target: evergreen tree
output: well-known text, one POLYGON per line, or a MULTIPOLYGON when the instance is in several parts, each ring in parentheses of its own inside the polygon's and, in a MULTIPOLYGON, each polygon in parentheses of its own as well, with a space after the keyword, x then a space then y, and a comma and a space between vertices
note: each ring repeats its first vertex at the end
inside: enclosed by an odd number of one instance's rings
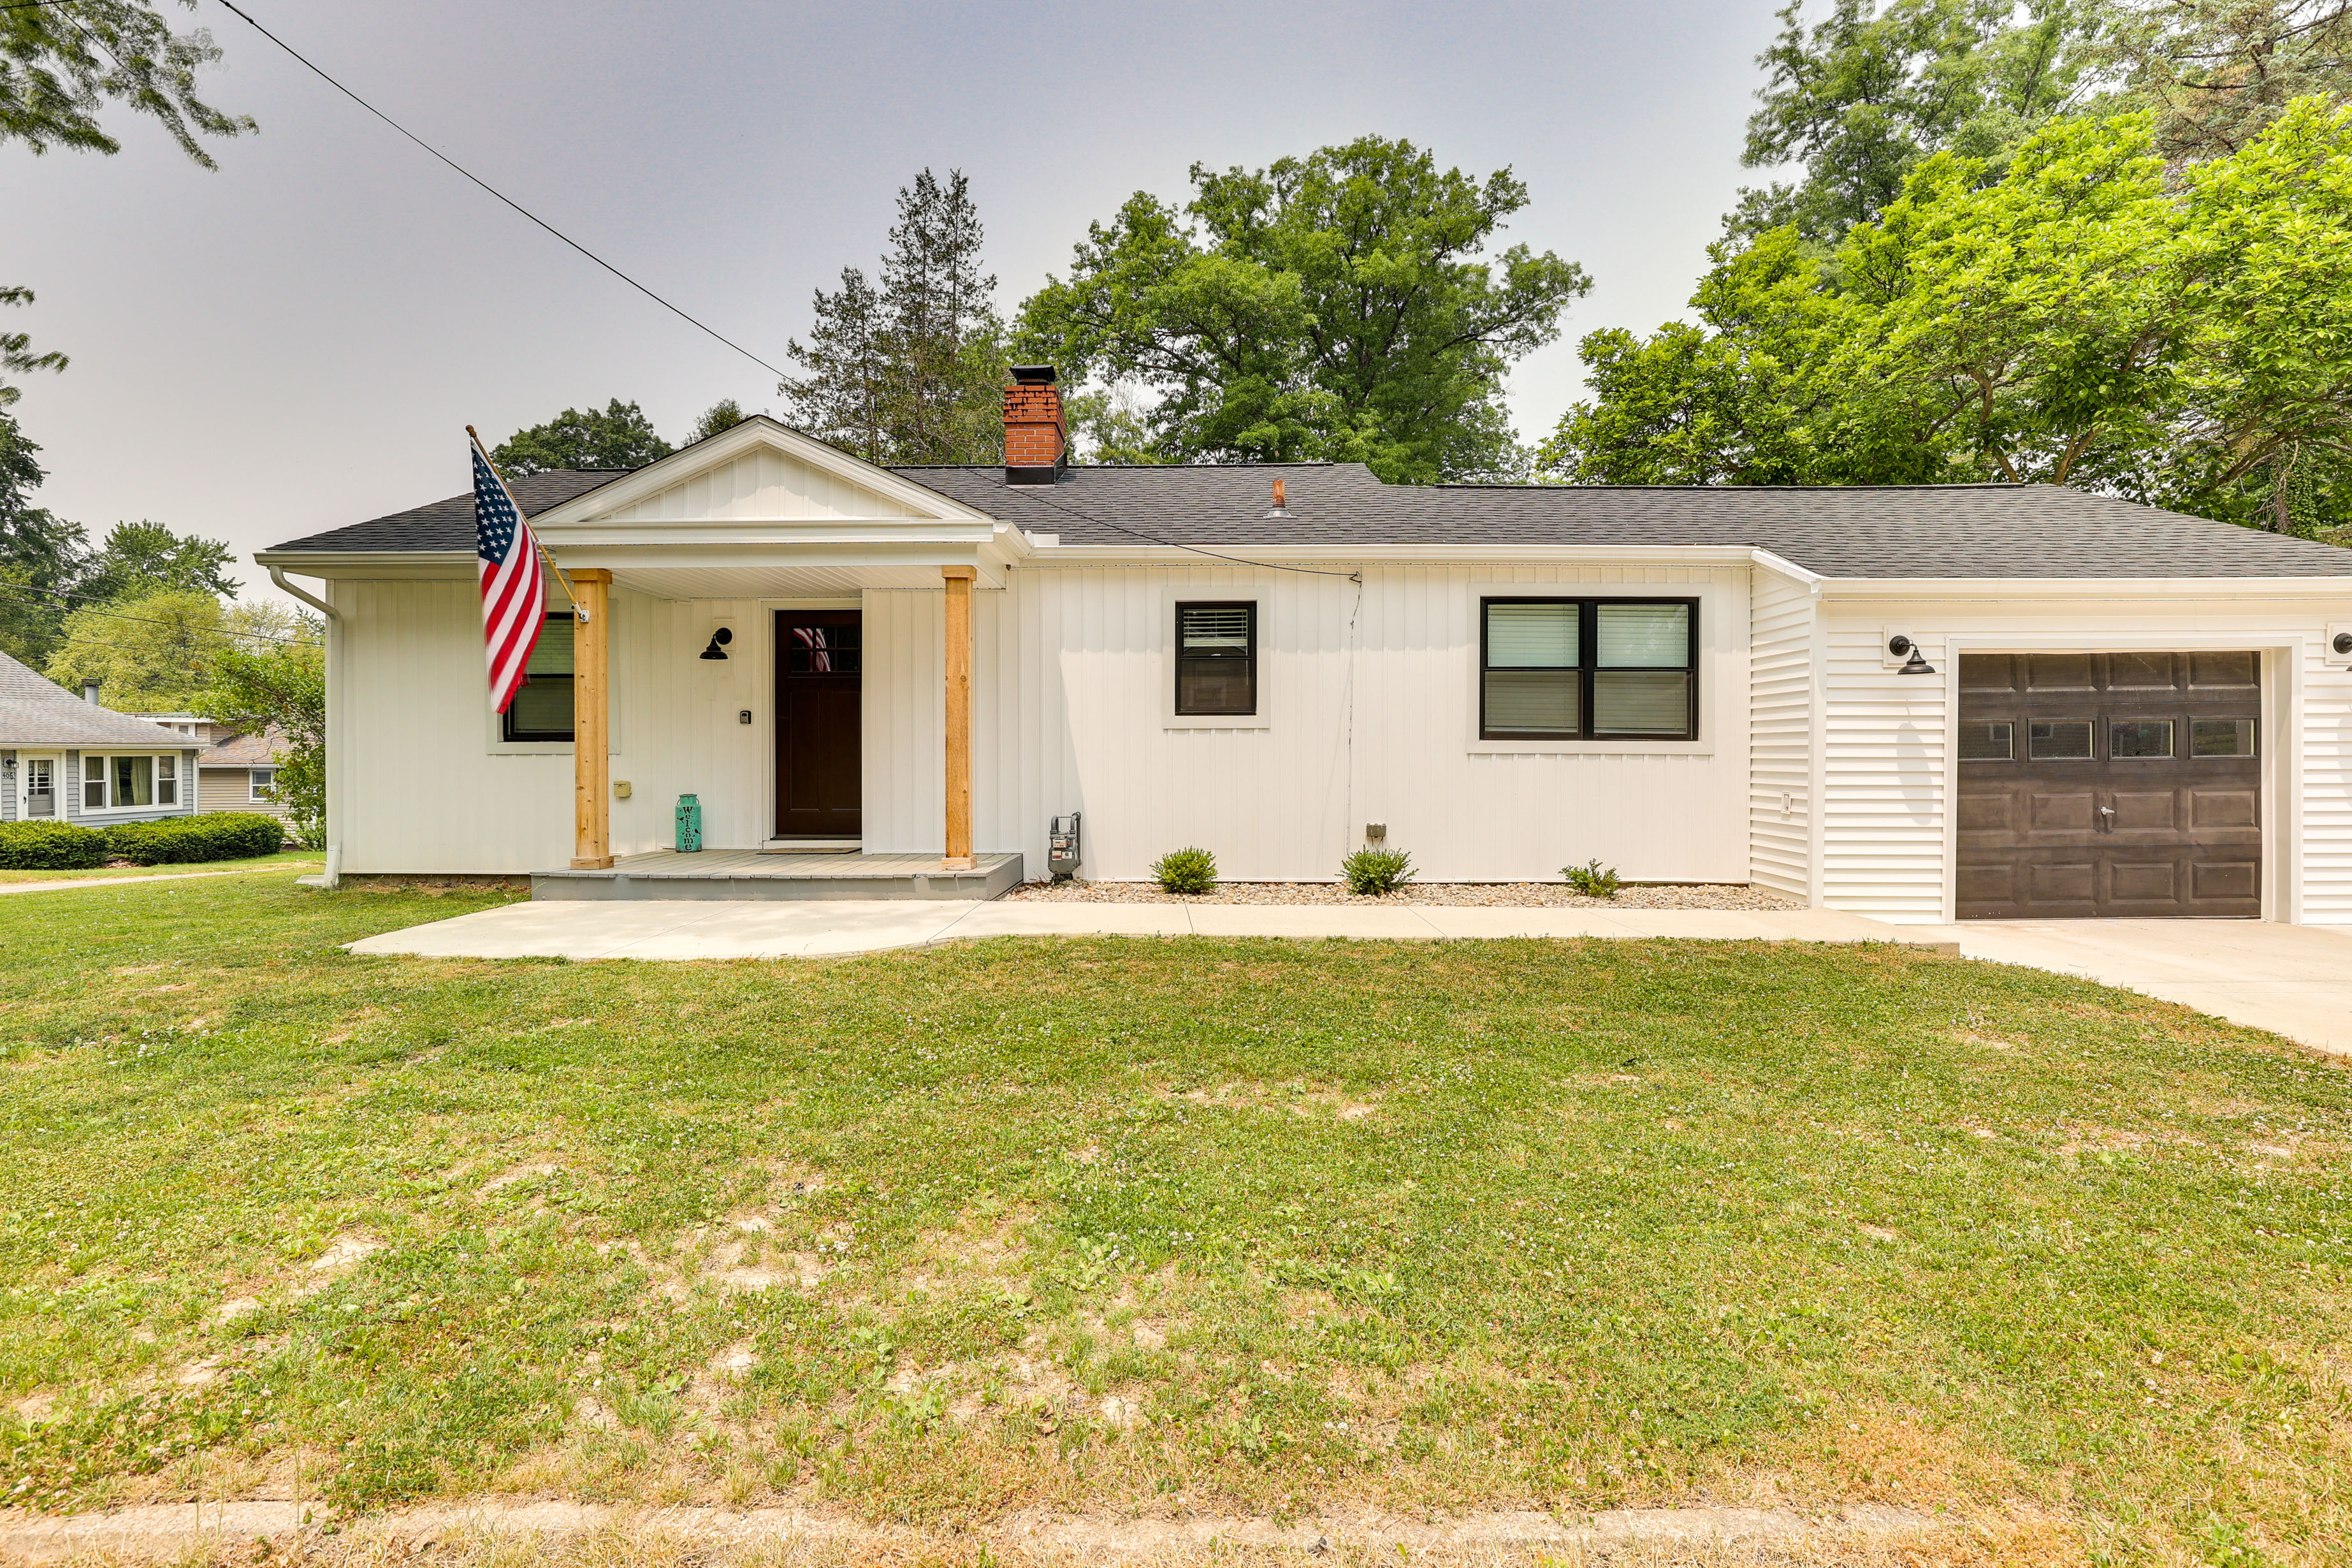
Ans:
POLYGON ((810 338, 788 344, 788 353, 808 374, 781 382, 788 423, 877 463, 986 463, 1002 461, 1001 391, 1006 372, 1003 328, 990 302, 997 279, 981 273, 982 226, 965 174, 954 170, 943 184, 927 168, 898 195, 898 218, 888 233, 889 247, 872 281, 860 268, 844 268, 837 290, 816 290, 810 338))

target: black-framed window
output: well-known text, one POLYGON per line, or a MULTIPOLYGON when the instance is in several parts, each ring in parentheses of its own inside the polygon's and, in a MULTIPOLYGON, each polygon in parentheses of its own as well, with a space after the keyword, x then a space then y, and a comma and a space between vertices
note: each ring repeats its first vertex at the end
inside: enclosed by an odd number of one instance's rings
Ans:
POLYGON ((1697 738, 1697 600, 1692 599, 1513 597, 1481 599, 1480 733, 1483 739, 1566 740, 1591 739, 1690 740, 1697 738))
POLYGON ((568 612, 547 614, 527 668, 527 681, 517 691, 502 719, 501 737, 508 742, 570 742, 574 739, 573 659, 574 617, 568 612))
POLYGON ((1255 715, 1257 710, 1257 604, 1250 601, 1179 603, 1176 606, 1175 712, 1180 715, 1255 715))

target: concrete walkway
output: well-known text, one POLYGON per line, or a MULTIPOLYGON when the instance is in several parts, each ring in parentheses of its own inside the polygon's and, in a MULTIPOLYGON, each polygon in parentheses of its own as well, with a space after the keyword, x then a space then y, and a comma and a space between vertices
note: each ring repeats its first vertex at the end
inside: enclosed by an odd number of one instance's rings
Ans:
POLYGON ((1906 934, 1958 942, 1963 956, 2037 967, 2087 978, 2173 1002, 2335 1053, 2352 1054, 2352 930, 2236 921, 2174 920, 2083 920, 2057 921, 1973 921, 1948 926, 1903 928, 1906 934))
POLYGON ((1390 907, 882 901, 734 902, 643 901, 535 901, 511 904, 352 942, 356 953, 492 958, 723 959, 835 956, 952 941, 1009 935, 1132 935, 1450 940, 1520 937, 1679 938, 1851 942, 1890 942, 1954 950, 1947 934, 1920 935, 1859 916, 1826 910, 1773 912, 1407 906, 1390 907))
POLYGON ((199 872, 148 874, 129 874, 114 877, 81 879, 62 878, 54 879, 0 885, 0 895, 29 893, 71 888, 110 887, 131 884, 194 879, 215 877, 248 876, 271 871, 297 871, 320 863, 316 862, 281 862, 265 866, 199 872))

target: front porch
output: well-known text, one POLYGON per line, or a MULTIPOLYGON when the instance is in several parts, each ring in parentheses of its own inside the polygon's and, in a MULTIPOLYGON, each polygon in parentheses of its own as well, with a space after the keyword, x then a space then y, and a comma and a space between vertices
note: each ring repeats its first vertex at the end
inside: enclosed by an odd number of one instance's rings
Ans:
POLYGON ((1024 880, 1024 857, 1019 853, 978 854, 958 867, 940 857, 914 854, 799 853, 746 850, 708 850, 692 853, 659 850, 614 858, 609 868, 570 868, 532 872, 531 888, 534 900, 987 900, 998 898, 1024 880))

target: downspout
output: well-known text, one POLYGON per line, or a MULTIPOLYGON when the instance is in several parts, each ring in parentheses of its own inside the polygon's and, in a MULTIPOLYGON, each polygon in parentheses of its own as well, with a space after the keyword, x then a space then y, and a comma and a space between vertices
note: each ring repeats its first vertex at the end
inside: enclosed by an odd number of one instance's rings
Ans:
MULTIPOLYGON (((331 725, 339 705, 334 700, 334 682, 341 667, 338 646, 343 617, 332 605, 289 581, 280 566, 272 564, 266 567, 272 582, 282 593, 319 611, 326 618, 328 706, 331 725)), ((333 788, 333 768, 329 769, 330 790, 326 820, 327 843, 322 884, 330 891, 339 887, 342 857, 337 801, 341 792, 333 788)), ((333 750, 330 744, 330 763, 333 750)))

